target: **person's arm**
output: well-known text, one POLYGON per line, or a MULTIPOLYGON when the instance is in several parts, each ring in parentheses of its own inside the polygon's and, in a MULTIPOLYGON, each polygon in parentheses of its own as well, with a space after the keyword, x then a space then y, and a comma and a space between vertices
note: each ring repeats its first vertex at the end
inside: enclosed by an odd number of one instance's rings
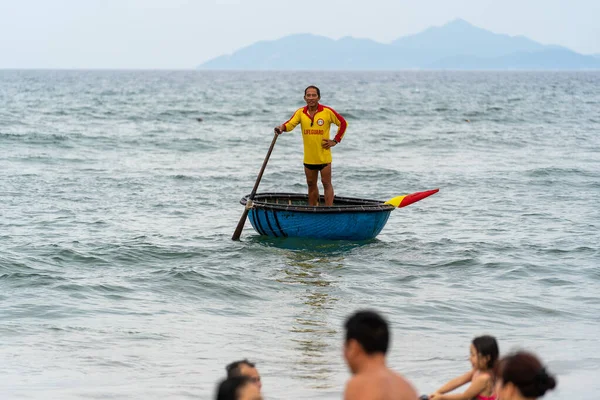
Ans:
POLYGON ((275 128, 275 132, 278 133, 287 132, 292 130, 300 123, 301 119, 301 115, 302 109, 298 109, 288 121, 276 127, 275 128))
POLYGON ((466 391, 462 393, 452 394, 446 394, 438 393, 434 394, 431 400, 469 400, 473 399, 485 389, 488 384, 489 376, 479 376, 473 381, 466 391))
POLYGON ((346 131, 348 125, 345 119, 338 113, 334 110, 330 108, 329 107, 329 111, 331 112, 331 118, 333 123, 338 126, 338 130, 333 140, 337 143, 340 143, 346 131))
POLYGON ((467 383, 471 380, 473 375, 473 370, 466 373, 451 380, 438 389, 435 393, 439 394, 443 394, 453 390, 467 383))

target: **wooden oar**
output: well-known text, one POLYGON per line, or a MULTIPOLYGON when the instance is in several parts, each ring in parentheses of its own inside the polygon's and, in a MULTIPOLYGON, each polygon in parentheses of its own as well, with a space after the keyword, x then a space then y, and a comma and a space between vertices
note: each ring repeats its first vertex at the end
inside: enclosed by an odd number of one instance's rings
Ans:
POLYGON ((411 194, 400 196, 395 197, 385 202, 385 204, 389 204, 395 206, 393 207, 401 208, 409 205, 425 198, 438 192, 440 189, 431 190, 420 192, 416 192, 411 194))
POLYGON ((239 221, 235 231, 232 237, 232 240, 239 240, 242 231, 249 211, 252 207, 253 203, 253 199, 256 193, 261 179, 271 154, 279 134, 275 133, 269 149, 262 166, 252 191, 248 199, 243 213, 239 221))

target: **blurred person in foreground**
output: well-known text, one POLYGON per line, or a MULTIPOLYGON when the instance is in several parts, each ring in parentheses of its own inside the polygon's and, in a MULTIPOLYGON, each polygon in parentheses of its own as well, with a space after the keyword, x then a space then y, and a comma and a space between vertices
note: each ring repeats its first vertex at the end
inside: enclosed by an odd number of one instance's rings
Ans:
POLYGON ((555 388, 557 384, 556 378, 550 374, 535 355, 530 353, 521 351, 502 358, 498 365, 496 373, 496 391, 499 400, 535 400, 544 396, 546 392, 555 388))
POLYGON ((254 384, 250 377, 244 376, 229 377, 221 381, 218 386, 216 396, 216 400, 263 400, 259 389, 256 384, 254 384))
POLYGON ((373 311, 364 310, 357 312, 349 317, 345 324, 346 334, 344 348, 344 357, 347 364, 352 373, 352 377, 347 383, 344 395, 344 400, 416 400, 418 396, 412 385, 403 377, 386 366, 386 356, 390 339, 388 324, 380 315, 373 311))
POLYGON ((243 376, 248 377, 261 391, 262 385, 261 378, 259 373, 254 363, 251 362, 246 359, 242 359, 244 360, 236 361, 231 363, 226 366, 227 376, 229 378, 243 376))

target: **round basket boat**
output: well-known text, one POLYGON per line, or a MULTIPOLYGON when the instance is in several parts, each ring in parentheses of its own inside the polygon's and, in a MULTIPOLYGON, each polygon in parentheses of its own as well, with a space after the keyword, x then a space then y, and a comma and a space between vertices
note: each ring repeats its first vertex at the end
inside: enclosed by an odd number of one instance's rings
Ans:
MULTIPOLYGON (((308 206, 308 196, 304 194, 278 193, 256 194, 249 208, 248 217, 253 227, 259 234, 274 237, 302 237, 335 240, 367 240, 376 237, 382 230, 395 206, 384 201, 335 196, 333 206, 308 206)), ((240 203, 247 206, 249 194, 241 199, 240 203)), ((321 195, 320 204, 324 204, 324 199, 321 195)))

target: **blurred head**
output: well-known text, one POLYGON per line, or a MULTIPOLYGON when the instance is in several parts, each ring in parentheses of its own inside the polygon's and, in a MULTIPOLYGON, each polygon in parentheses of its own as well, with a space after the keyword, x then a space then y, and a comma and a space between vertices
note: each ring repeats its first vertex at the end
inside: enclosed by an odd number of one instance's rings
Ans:
POLYGON ((318 87, 314 86, 310 85, 312 86, 308 86, 305 90, 304 100, 305 100, 308 106, 316 106, 318 103, 320 99, 320 91, 318 87))
POLYGON ((470 347, 470 362, 474 368, 482 370, 493 369, 497 362, 499 353, 498 346, 495 337, 487 335, 474 338, 470 347))
POLYGON ((349 317, 345 324, 346 333, 344 351, 344 357, 351 371, 355 373, 363 361, 367 358, 376 355, 385 355, 388 349, 389 341, 389 335, 388 324, 380 315, 373 311, 366 310, 357 312, 349 317))
POLYGON ((216 400, 262 400, 258 387, 253 383, 249 377, 243 376, 238 376, 236 377, 231 377, 221 381, 218 387, 217 392, 216 400))
POLYGON ((227 376, 228 378, 235 377, 244 376, 249 378, 260 390, 262 386, 261 378, 256 368, 254 363, 252 363, 246 359, 242 360, 236 361, 226 366, 227 376))
POLYGON ((496 369, 496 392, 500 400, 507 400, 523 398, 528 399, 535 399, 544 395, 547 391, 555 388, 557 383, 555 377, 549 374, 535 355, 527 352, 517 352, 500 360, 496 369))

